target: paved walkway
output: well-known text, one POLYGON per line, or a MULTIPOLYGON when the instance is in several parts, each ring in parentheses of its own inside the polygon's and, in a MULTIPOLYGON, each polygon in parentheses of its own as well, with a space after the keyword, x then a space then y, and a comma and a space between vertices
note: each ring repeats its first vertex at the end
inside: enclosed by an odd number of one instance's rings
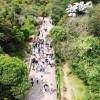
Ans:
MULTIPOLYGON (((57 100, 56 91, 53 92, 49 91, 50 92, 46 92, 43 86, 43 84, 46 84, 44 83, 48 84, 49 88, 50 89, 54 88, 56 90, 56 80, 55 67, 51 67, 50 65, 45 65, 45 72, 41 72, 36 70, 33 70, 33 66, 31 64, 30 69, 29 77, 30 79, 33 78, 33 80, 37 80, 39 81, 38 85, 37 83, 34 83, 33 87, 29 92, 26 97, 25 100, 57 100)), ((53 26, 52 24, 52 20, 49 19, 51 18, 44 18, 43 21, 42 25, 41 25, 39 30, 40 32, 39 38, 45 39, 44 40, 44 50, 48 48, 46 46, 45 44, 47 40, 46 39, 47 34, 48 34, 53 26), (44 30, 47 29, 46 31, 44 30)), ((33 49, 32 51, 35 53, 36 53, 33 49)), ((30 64, 31 62, 32 58, 31 60, 30 58, 30 64)))

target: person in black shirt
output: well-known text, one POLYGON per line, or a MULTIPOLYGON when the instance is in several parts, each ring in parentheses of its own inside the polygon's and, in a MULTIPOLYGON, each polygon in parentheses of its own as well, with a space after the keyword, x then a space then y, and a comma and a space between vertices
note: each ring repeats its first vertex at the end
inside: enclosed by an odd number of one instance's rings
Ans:
POLYGON ((32 79, 31 77, 31 81, 32 87, 34 84, 33 77, 32 79))

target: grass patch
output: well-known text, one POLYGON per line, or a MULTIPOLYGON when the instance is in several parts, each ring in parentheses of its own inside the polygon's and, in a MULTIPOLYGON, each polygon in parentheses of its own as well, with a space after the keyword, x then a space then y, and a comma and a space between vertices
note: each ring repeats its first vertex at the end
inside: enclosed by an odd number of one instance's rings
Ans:
POLYGON ((69 75, 68 76, 71 87, 71 90, 72 100, 88 100, 89 98, 89 93, 88 88, 83 84, 85 83, 76 76, 78 75, 76 75, 72 73, 71 74, 71 70, 69 67, 68 70, 69 75))
POLYGON ((57 96, 60 100, 61 96, 61 88, 62 88, 64 84, 64 80, 63 76, 64 76, 63 70, 61 66, 57 66, 57 74, 56 72, 57 77, 56 75, 57 81, 57 96))
POLYGON ((59 68, 59 72, 60 76, 59 75, 60 81, 60 86, 63 87, 64 83, 64 77, 63 79, 64 75, 63 70, 60 66, 59 68))

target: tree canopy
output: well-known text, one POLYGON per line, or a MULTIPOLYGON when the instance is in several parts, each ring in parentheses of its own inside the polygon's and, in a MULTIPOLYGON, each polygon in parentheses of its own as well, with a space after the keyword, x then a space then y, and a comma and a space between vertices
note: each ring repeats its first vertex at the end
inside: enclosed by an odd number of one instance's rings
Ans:
POLYGON ((28 5, 28 1, 27 3, 26 0, 22 1, 23 0, 1 0, 0 3, 1 6, 0 7, 1 8, 0 13, 0 45, 6 53, 7 52, 15 52, 17 47, 17 50, 21 48, 25 43, 28 39, 30 34, 33 34, 35 30, 35 26, 37 22, 35 16, 33 16, 33 10, 32 5, 28 5), (28 6, 27 8, 25 7, 28 6))
POLYGON ((7 100, 21 100, 24 96, 26 92, 29 88, 30 87, 30 83, 28 83, 27 75, 28 75, 27 71, 27 67, 26 66, 22 61, 17 58, 13 57, 9 57, 8 55, 0 55, 0 99, 2 100, 6 100, 7 97, 7 100))
POLYGON ((79 16, 78 18, 83 18, 83 19, 81 19, 76 22, 77 18, 71 18, 66 17, 64 14, 63 19, 63 21, 61 18, 59 26, 55 26, 51 31, 49 35, 53 40, 53 45, 55 49, 56 58, 56 62, 58 66, 67 62, 68 63, 69 63, 72 69, 73 73, 77 74, 80 79, 83 80, 84 84, 88 87, 89 92, 89 96, 90 100, 99 100, 100 96, 99 95, 99 91, 100 71, 100 61, 99 63, 100 55, 100 51, 99 53, 100 47, 100 39, 99 35, 100 31, 99 18, 100 20, 99 15, 100 14, 99 12, 100 4, 96 5, 95 6, 91 11, 90 11, 88 15, 85 15, 86 18, 87 16, 87 21, 83 20, 84 19, 84 16, 82 17, 79 16), (88 30, 84 30, 85 27, 87 27, 88 30), (81 28, 83 28, 83 30, 81 32, 80 29, 81 28), (79 27, 79 26, 82 25, 82 27, 79 27), (78 30, 77 29, 78 27, 80 28, 78 30), (84 22, 85 21, 85 24, 83 24, 84 22), (76 25, 73 25, 74 24, 76 25), (86 26, 85 25, 86 23, 86 26))
POLYGON ((97 5, 90 11, 89 16, 90 14, 89 19, 89 31, 93 34, 95 35, 93 36, 99 36, 100 38, 100 19, 99 21, 100 17, 100 5, 99 4, 97 5))
POLYGON ((73 22, 77 19, 73 18, 66 17, 65 12, 66 14, 65 10, 69 2, 70 3, 82 1, 90 1, 88 0, 36 0, 0 0, 0 100, 23 100, 23 98, 30 86, 30 83, 28 83, 28 78, 27 67, 21 60, 16 57, 12 57, 11 58, 10 53, 14 53, 20 51, 25 44, 26 44, 28 40, 30 35, 33 35, 37 33, 38 20, 37 19, 38 16, 43 16, 41 17, 49 16, 52 18, 53 22, 56 26, 51 30, 49 35, 48 36, 53 40, 52 42, 55 49, 56 58, 56 62, 57 64, 61 63, 65 63, 66 61, 70 64, 73 71, 73 73, 77 74, 79 78, 83 80, 85 85, 88 87, 89 92, 90 96, 90 100, 99 100, 100 98, 100 93, 99 87, 100 87, 99 83, 100 79, 100 47, 100 3, 99 5, 100 0, 91 0, 94 4, 94 8, 86 15, 86 19, 87 23, 84 23, 85 19, 81 20, 82 16, 77 16, 80 20, 73 22), (71 24, 75 23, 75 27, 71 24), (82 22, 79 25, 78 21, 82 22), (67 20, 66 24, 64 22, 67 20), (84 29, 85 31, 87 33, 84 33, 84 29), (59 25, 57 24, 60 23, 59 25), (88 22, 88 27, 87 25, 88 22))

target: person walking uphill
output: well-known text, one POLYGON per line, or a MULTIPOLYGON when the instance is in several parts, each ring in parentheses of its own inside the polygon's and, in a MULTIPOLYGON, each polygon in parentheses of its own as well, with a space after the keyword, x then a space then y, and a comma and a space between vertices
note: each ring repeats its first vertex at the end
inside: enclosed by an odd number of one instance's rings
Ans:
POLYGON ((34 83, 33 78, 31 78, 31 83, 33 88, 34 83))

